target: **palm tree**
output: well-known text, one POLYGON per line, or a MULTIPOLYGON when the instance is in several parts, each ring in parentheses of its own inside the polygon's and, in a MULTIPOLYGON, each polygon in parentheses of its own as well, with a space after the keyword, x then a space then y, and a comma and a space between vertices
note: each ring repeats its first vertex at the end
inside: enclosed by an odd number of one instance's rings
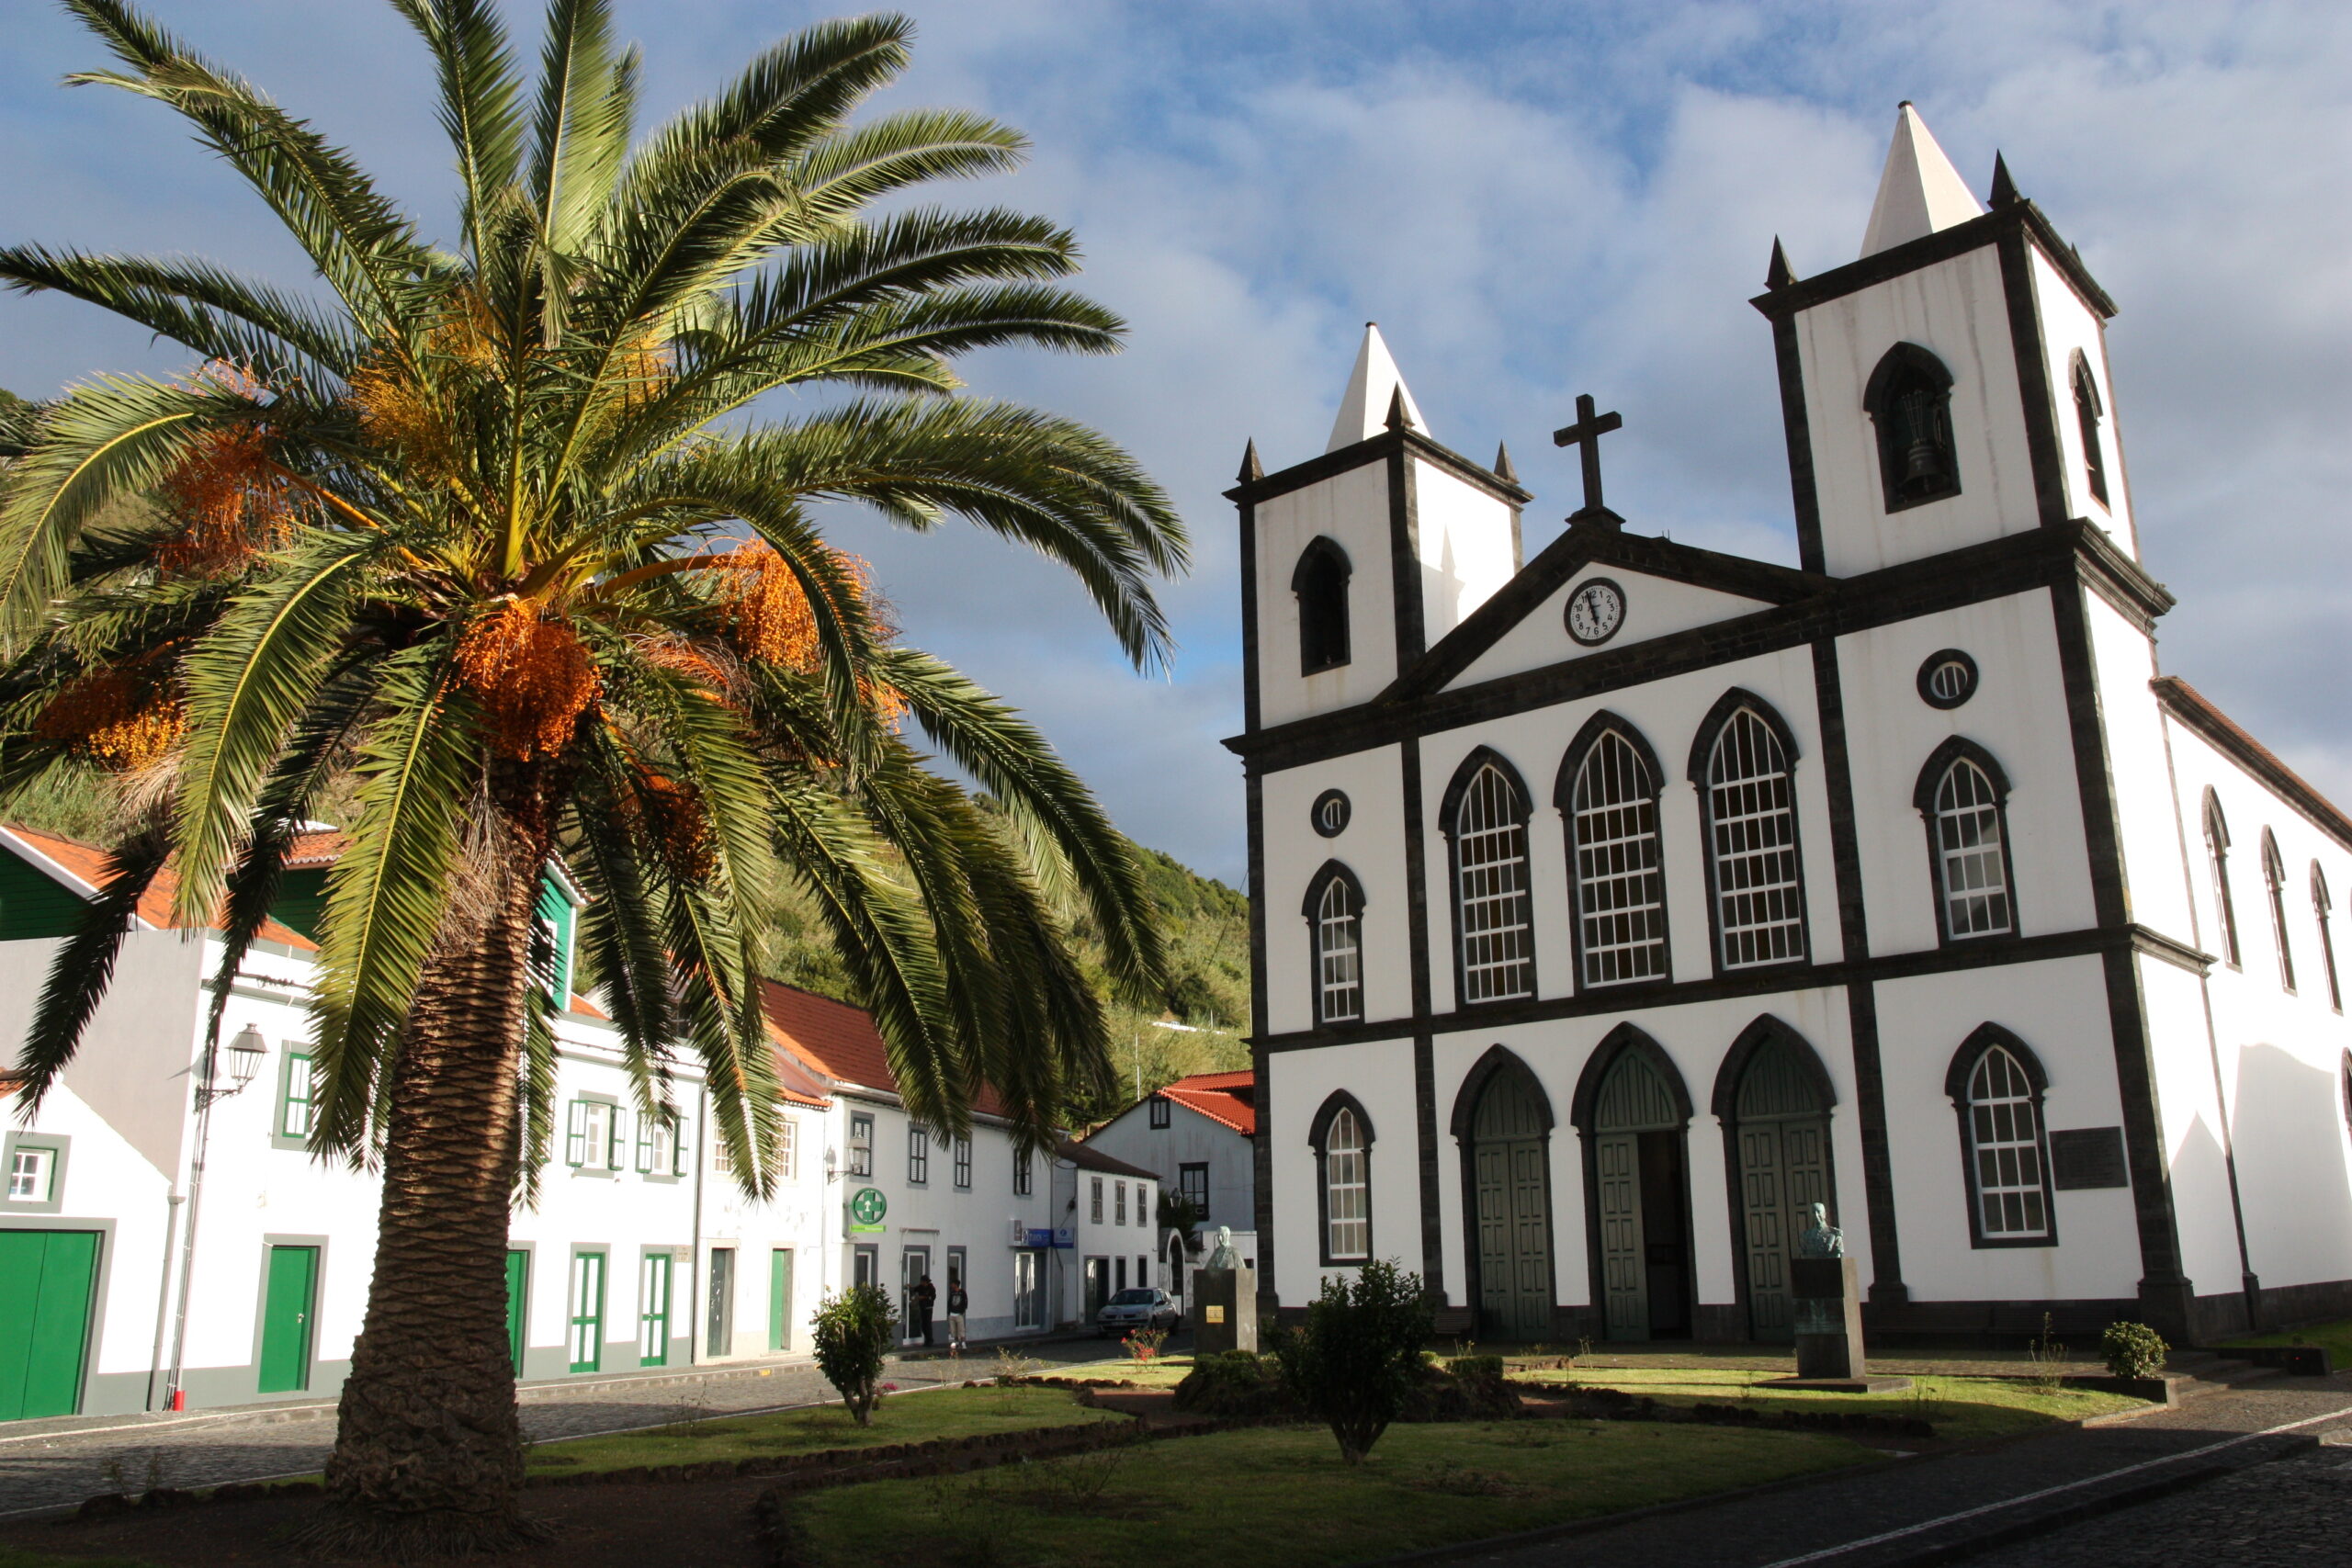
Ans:
POLYGON ((791 884, 814 899, 885 1036, 911 1111, 960 1131, 978 1085, 994 1085, 1025 1137, 1046 1137, 1057 1101, 1104 1081, 1104 1014, 1070 953, 1070 919, 1092 926, 1120 987, 1141 993, 1161 965, 1136 864, 1085 788, 1017 715, 941 661, 899 641, 859 562, 825 541, 814 504, 847 502, 919 531, 954 515, 1029 546, 1074 571, 1139 668, 1169 646, 1151 581, 1184 564, 1185 536, 1163 494, 1116 446, 1073 421, 956 394, 955 355, 997 344, 1112 352, 1122 323, 1055 283, 1077 265, 1069 232, 1018 212, 874 204, 926 181, 1009 169, 1024 146, 1012 130, 959 111, 850 116, 907 63, 910 24, 891 15, 815 27, 761 53, 727 90, 632 145, 636 52, 613 41, 605 0, 551 0, 536 81, 526 81, 491 0, 393 0, 432 52, 463 199, 457 244, 437 248, 335 145, 119 0, 65 0, 120 63, 70 79, 120 87, 175 109, 300 243, 323 288, 291 292, 200 263, 17 247, 0 251, 0 280, 84 299, 187 347, 202 367, 177 380, 104 376, 44 408, 0 495, 0 795, 79 772, 119 774, 130 823, 104 891, 60 956, 22 1054, 35 1103, 75 1048, 140 892, 169 860, 184 920, 220 916, 231 974, 268 909, 292 835, 330 789, 354 803, 327 891, 315 1001, 319 1156, 380 1163, 384 1186, 374 1285, 343 1400, 321 1545, 406 1552, 490 1549, 527 1537, 501 1275, 510 1208, 545 1147, 554 998, 530 979, 533 897, 559 857, 589 896, 582 941, 650 1114, 661 1111, 673 1041, 697 1056, 734 1168, 753 1193, 772 1189, 774 1103, 757 988, 771 900, 791 884), (808 412, 757 422, 746 406, 778 386, 841 389, 808 412), (985 813, 901 733, 908 721, 1003 807, 985 813))

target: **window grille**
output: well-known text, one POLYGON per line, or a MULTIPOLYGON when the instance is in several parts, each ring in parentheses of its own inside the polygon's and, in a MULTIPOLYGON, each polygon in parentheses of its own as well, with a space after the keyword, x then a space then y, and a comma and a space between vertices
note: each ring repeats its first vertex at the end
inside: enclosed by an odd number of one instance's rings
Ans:
POLYGON ((869 1179, 873 1173, 874 1119, 869 1114, 853 1114, 851 1121, 850 1145, 850 1175, 869 1179))
POLYGON ((1170 1126, 1171 1119, 1170 1102, 1162 1096, 1154 1095, 1148 1102, 1148 1126, 1155 1130, 1165 1130, 1170 1126))
POLYGON ((1358 1021, 1362 1016, 1361 912, 1354 890, 1345 877, 1336 874, 1329 876, 1317 905, 1316 926, 1317 1021, 1323 1024, 1358 1021))
POLYGON ((2012 930, 2013 922, 1998 794, 1990 777, 1975 763, 1962 757, 1948 766, 1938 786, 1935 800, 1936 848, 1947 935, 1954 939, 2005 933, 2012 930))
POLYGON ((1803 959, 1804 951, 1801 883, 1791 776, 1783 745, 1772 729, 1752 708, 1737 708, 1718 732, 1710 755, 1708 801, 1722 964, 1735 969, 1803 959))
POLYGON ((2021 1064, 2005 1047, 1988 1046, 1974 1066, 1969 1081, 1968 1104, 1973 1173, 1979 1207, 1981 1234, 1986 1238, 2011 1239, 2041 1237, 2049 1234, 2040 1124, 2031 1081, 2021 1064))
POLYGON ((2230 841, 2225 819, 2216 795, 2209 789, 2205 798, 2204 823, 2222 958, 2232 968, 2242 965, 2237 925, 2227 872, 2227 856, 2230 841))
POLYGON ((907 1180, 911 1185, 927 1184, 929 1145, 928 1127, 922 1122, 913 1122, 910 1124, 907 1160, 907 1180))
POLYGON ((1463 796, 1456 815, 1457 913, 1464 1002, 1476 1002, 1528 997, 1533 994, 1534 980, 1524 813, 1518 790, 1499 770, 1488 763, 1480 767, 1463 796))
POLYGON ((1334 1261, 1362 1260, 1369 1257, 1368 1157, 1359 1122, 1351 1110, 1341 1109, 1333 1117, 1327 1131, 1324 1167, 1328 1256, 1334 1261))
POLYGON ((788 1181, 797 1179, 797 1138, 798 1125, 796 1118, 779 1117, 776 1126, 776 1156, 777 1173, 780 1179, 788 1181))
POLYGON ((958 1136, 953 1142, 953 1183, 956 1188, 968 1190, 972 1182, 972 1145, 968 1136, 958 1136))
POLYGON ((1181 1164, 1179 1170, 1180 1195, 1192 1205, 1199 1221, 1204 1224, 1210 1220, 1208 1165, 1204 1162, 1181 1164))
POLYGON ((2297 983, 2283 895, 2283 867, 2273 834, 2266 827, 2263 836, 2262 848, 2265 883, 2283 989, 2290 993, 2296 992, 2297 983))
POLYGON ((1601 734, 1578 766, 1571 801, 1583 986, 1599 986, 1665 977, 1668 972, 1667 931, 1656 782, 1646 760, 1624 737, 1612 731, 1601 734))

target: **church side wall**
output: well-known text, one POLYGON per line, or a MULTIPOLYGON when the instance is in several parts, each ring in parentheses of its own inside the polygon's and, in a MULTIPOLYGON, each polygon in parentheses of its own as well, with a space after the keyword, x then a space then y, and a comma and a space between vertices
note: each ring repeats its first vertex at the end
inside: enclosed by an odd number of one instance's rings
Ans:
POLYGON ((1359 1102, 1370 1122, 1371 1253, 1419 1274, 1423 1269, 1412 1046, 1408 1039, 1274 1053, 1270 1058, 1272 1116, 1261 1120, 1261 1134, 1271 1139, 1272 1179, 1283 1200, 1275 1205, 1273 1237, 1281 1303, 1298 1307, 1316 1298, 1325 1274, 1352 1275, 1353 1269, 1327 1269, 1321 1266, 1317 1158, 1308 1138, 1315 1118, 1333 1091, 1344 1089, 1359 1102))
POLYGON ((2062 456, 2067 515, 2088 518, 2107 532, 2126 553, 2137 557, 2137 545, 2122 469, 2121 446, 2114 391, 2106 360, 2103 322, 2037 247, 2029 244, 2030 272, 2047 359, 2046 371, 2053 403, 2053 423, 2062 456), (2100 424, 2108 499, 2103 502, 2091 492, 2073 389, 2073 360, 2079 351, 2090 367, 2105 412, 2100 424))
POLYGON ((1338 860, 1362 883, 1365 903, 1362 925, 1365 1019, 1374 1021, 1408 1016, 1411 1009, 1409 946, 1411 921, 1406 879, 1401 764, 1398 750, 1386 747, 1268 774, 1262 780, 1265 876, 1255 916, 1264 922, 1269 980, 1264 1003, 1268 1029, 1278 1035, 1315 1027, 1311 933, 1303 906, 1309 885, 1327 861, 1338 860), (1313 828, 1310 811, 1317 797, 1330 787, 1343 790, 1351 805, 1348 827, 1335 838, 1323 838, 1313 828))
POLYGON ((1430 462, 1412 457, 1413 491, 1417 522, 1426 644, 1433 644, 1506 584, 1520 568, 1510 505, 1430 462))
POLYGON ((2148 682, 2157 674, 2153 640, 2095 593, 2085 597, 2099 706, 2106 731, 2122 853, 2130 919, 2195 948, 2211 952, 2211 929, 2201 929, 2189 900, 2190 877, 2183 858, 2184 825, 2192 850, 2199 831, 2196 796, 2189 796, 2186 815, 2176 810, 2173 760, 2167 756, 2162 713, 2148 682))
POLYGON ((2154 1061, 2153 1081, 2184 1274, 2197 1298, 2220 1297, 2234 1304, 2242 1299, 2242 1265, 2237 1242, 2237 1212, 2231 1189, 2231 1122, 2217 1085, 2202 984, 2195 974, 2145 954, 2136 960, 2146 1010, 2154 1061))
POLYGON ((1396 675, 1387 466, 1374 461, 1257 503, 1254 511, 1261 724, 1270 726, 1370 701, 1396 675), (1329 536, 1347 552, 1351 569, 1349 588, 1351 662, 1310 676, 1301 676, 1298 605, 1290 583, 1303 551, 1317 536, 1329 536))

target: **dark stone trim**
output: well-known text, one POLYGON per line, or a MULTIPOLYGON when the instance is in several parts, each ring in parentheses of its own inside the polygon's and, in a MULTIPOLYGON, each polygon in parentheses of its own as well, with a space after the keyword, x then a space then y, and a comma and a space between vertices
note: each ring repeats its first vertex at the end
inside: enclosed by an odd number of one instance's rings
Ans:
MULTIPOLYGON (((2011 596, 2054 583, 2084 582, 2132 606, 2134 623, 2146 629, 2174 601, 2094 525, 2076 519, 2062 528, 2031 530, 1849 579, 1809 598, 1654 638, 1612 647, 1451 691, 1411 691, 1404 681, 1370 703, 1259 730, 1225 741, 1254 769, 1284 768, 1570 701, 1961 606, 2011 596)), ((1454 636, 1478 623, 1475 615, 1454 636)), ((1430 660, 1446 655, 1442 643, 1430 660)))
POLYGON ((1416 1161, 1420 1225, 1421 1271, 1425 1297, 1440 1305, 1447 1300, 1443 1262, 1438 1138, 1434 1100, 1433 1036, 1425 1032, 1415 1034, 1412 1043, 1415 1097, 1416 1161))
POLYGON ((1255 734, 1261 728, 1261 663, 1259 644, 1258 566, 1254 507, 1245 502, 1238 507, 1241 641, 1245 732, 1255 734))
MULTIPOLYGON (((1453 965, 1454 1006, 1457 1011, 1473 1005, 1481 1014, 1494 1008, 1510 1006, 1540 995, 1540 967, 1532 945, 1532 878, 1534 867, 1531 835, 1527 833, 1534 799, 1517 766, 1497 750, 1483 745, 1474 749, 1457 767, 1439 806, 1438 827, 1447 844, 1448 874, 1449 942, 1453 965), (1464 942, 1461 926, 1459 844, 1455 823, 1464 795, 1480 770, 1492 764, 1514 789, 1519 807, 1518 822, 1527 838, 1531 933, 1529 997, 1468 1004, 1464 1000, 1464 942)), ((1414 752, 1418 771, 1418 747, 1407 748, 1414 752)))
POLYGON ((2177 719, 2276 794, 2306 820, 2346 849, 2352 849, 2352 820, 2178 677, 2159 676, 2149 683, 2165 711, 2177 719))
POLYGON ((2028 449, 2041 523, 2049 528, 2067 523, 2063 448, 2058 434, 2042 329, 2025 242, 2019 233, 2004 234, 1997 249, 2022 402, 2028 449))
POLYGON ((1773 1040, 1792 1047, 1799 1065, 1820 1100, 1825 1115, 1839 1103, 1833 1080, 1816 1050, 1804 1035, 1781 1019, 1770 1012, 1758 1015, 1736 1037, 1721 1062, 1711 1096, 1710 1113, 1727 1123, 1736 1122, 1737 1089, 1752 1057, 1773 1040))
POLYGON ((1814 573, 1826 572, 1826 555, 1804 382, 1802 355, 1792 317, 1776 316, 1771 324, 1792 489, 1794 522, 1798 539, 1801 570, 1814 573))
POLYGON ((1997 934, 1955 934, 1950 928, 1950 903, 1938 830, 1935 799, 1944 775, 1957 761, 1965 759, 1982 771, 1994 788, 2002 874, 2009 908, 2010 934, 2023 931, 2007 808, 2012 788, 2005 771, 1986 749, 1963 736, 1948 737, 1930 753, 1915 784, 1914 807, 1921 814, 1939 941, 1946 945, 1998 940, 1997 934))
MULTIPOLYGON (((1343 1088, 1329 1095, 1309 1123, 1308 1140, 1315 1157, 1317 1208, 1317 1249, 1319 1264, 1324 1267, 1357 1267, 1379 1255, 1374 1243, 1371 1170, 1373 1150, 1376 1137, 1372 1120, 1359 1100, 1343 1088), (1329 1251, 1329 1189, 1327 1166, 1329 1132, 1332 1122, 1342 1109, 1354 1112, 1363 1143, 1365 1190, 1366 1250, 1363 1257, 1339 1258, 1329 1251)), ((1260 1253, 1268 1249, 1261 1239, 1260 1253)))
POLYGON ((1464 1251, 1464 1308, 1476 1327, 1482 1312, 1483 1286, 1478 1235, 1476 1119, 1478 1102, 1497 1076, 1510 1076, 1534 1105, 1544 1127, 1546 1256, 1554 1277, 1546 1292, 1557 1313, 1558 1256, 1556 1243, 1556 1221, 1550 1172, 1550 1146, 1556 1122, 1551 1103, 1537 1076, 1519 1055, 1498 1043, 1483 1054, 1464 1077, 1456 1089, 1448 1127, 1456 1142, 1460 1170, 1464 1251))
POLYGON ((1661 1077, 1673 1099, 1677 1119, 1686 1124, 1695 1116, 1695 1108, 1683 1077, 1671 1058, 1648 1032, 1629 1020, 1611 1030, 1589 1055, 1575 1089, 1570 1108, 1570 1122, 1583 1132, 1592 1132, 1600 1087, 1619 1057, 1629 1053, 1642 1056, 1661 1077))
MULTIPOLYGON (((1409 997, 1414 1018, 1426 1018, 1430 1010, 1430 920, 1426 877, 1426 818, 1419 742, 1408 739, 1399 746, 1408 938, 1409 997)), ((1424 1288, 1432 1301, 1444 1301, 1439 1152, 1434 1103, 1433 1039, 1426 1030, 1417 1032, 1412 1043, 1416 1106, 1416 1132, 1424 1288)))
POLYGON ((2059 1244, 2044 1103, 2048 1086, 2047 1075, 2036 1054, 2015 1032, 1990 1021, 1979 1025, 1961 1044, 1948 1067, 1945 1087, 1955 1111, 1972 1245, 1976 1249, 2056 1247, 2059 1244), (2023 1067, 2030 1085, 2035 1140, 2046 1221, 2046 1235, 2035 1237, 1986 1236, 1984 1228, 1967 1092, 1969 1080, 1980 1060, 1996 1045, 2007 1050, 2023 1067))
POLYGON ((1411 466, 1401 445, 1389 453, 1386 468, 1396 668, 1402 670, 1423 654, 1427 645, 1418 531, 1418 496, 1411 466))
POLYGON ((1616 987, 1577 996, 1483 1004, 1468 1010, 1374 1021, 1341 1028, 1259 1037, 1254 1043, 1274 1052, 1402 1038, 1417 1032, 1450 1033, 1632 1010, 1646 1011, 1734 998, 1857 987, 1927 975, 2107 953, 2143 954, 2202 976, 2215 960, 2152 928, 2133 925, 2118 928, 2089 928, 2023 938, 1987 939, 1952 946, 1843 962, 1737 971, 1720 977, 1675 984, 1631 997, 1616 987))
POLYGON ((1300 648, 1302 678, 1351 663, 1352 641, 1352 563, 1344 547, 1329 536, 1318 535, 1303 548, 1291 576, 1290 590, 1300 601, 1300 648), (1340 619, 1338 656, 1316 664, 1307 661, 1306 608, 1306 594, 1309 564, 1318 558, 1335 561, 1340 579, 1339 615, 1340 619))
MULTIPOLYGON (((1753 1293, 1747 1259, 1747 1210, 1739 1146, 1740 1128, 1736 1107, 1740 1082, 1756 1053, 1768 1042, 1777 1040, 1794 1048, 1794 1055, 1819 1100, 1825 1124, 1831 1122, 1838 1100, 1832 1078, 1811 1043, 1783 1021, 1769 1013, 1759 1015, 1737 1036, 1720 1065, 1711 1100, 1711 1112, 1718 1119, 1724 1147, 1727 1217, 1730 1230, 1736 1301, 1741 1334, 1716 1337, 1754 1338, 1753 1293)), ((1838 1223, 1839 1209, 1835 1136, 1824 1137, 1823 1160, 1826 1205, 1832 1224, 1838 1223)))
MULTIPOLYGON (((1273 1102, 1266 1034, 1269 986, 1266 929, 1266 868, 1262 778, 1253 774, 1246 780, 1246 834, 1250 916, 1250 958, 1251 970, 1252 1064, 1258 1131, 1252 1139, 1253 1224, 1261 1242, 1258 1276, 1261 1292, 1271 1296, 1275 1290, 1271 1134, 1273 1102)), ((1245 570, 1245 586, 1250 575, 1245 570)))
POLYGON ((2103 319, 2116 315, 2116 306, 2084 266, 2078 254, 2058 236, 2046 216, 2030 201, 2019 201, 1963 222, 1753 298, 1749 303, 1775 321, 1836 299, 1984 247, 2008 235, 2029 235, 2087 306, 2103 319))
POLYGON ((1696 1261, 1689 1134, 1694 1110, 1685 1081, 1669 1055, 1644 1030, 1628 1021, 1610 1031, 1589 1055, 1574 1092, 1569 1121, 1578 1134, 1583 1185, 1589 1302, 1606 1333, 1607 1297, 1599 1200, 1596 1111, 1599 1091, 1610 1070, 1627 1054, 1640 1055, 1663 1080, 1673 1100, 1678 1125, 1671 1129, 1681 1140, 1683 1178, 1679 1221, 1683 1257, 1683 1290, 1695 1338, 1702 1313, 1696 1285, 1696 1261))
POLYGON ((1369 906, 1361 881, 1351 868, 1336 859, 1326 861, 1310 877, 1302 904, 1302 915, 1311 921, 1317 918, 1318 902, 1327 883, 1334 879, 1343 881, 1354 895, 1359 914, 1369 906))
POLYGON ((1503 502, 1522 506, 1535 500, 1533 493, 1414 429, 1392 428, 1344 447, 1326 453, 1227 491, 1226 497, 1242 504, 1256 504, 1401 452, 1423 458, 1503 502))
POLYGON ((1745 688, 1732 687, 1720 696, 1696 728, 1689 759, 1688 776, 1698 795, 1702 868, 1707 903, 1710 964, 1717 978, 1753 972, 1781 972, 1807 965, 1815 950, 1810 932, 1811 905, 1804 879, 1803 818, 1796 767, 1803 755, 1792 729, 1773 704, 1745 688), (1793 959, 1733 968, 1724 964, 1724 939, 1708 766, 1711 755, 1724 728, 1743 709, 1757 714, 1783 747, 1789 784, 1792 848, 1796 859, 1800 953, 1793 959))
POLYGON ((1873 446, 1877 457, 1883 513, 1890 514, 1944 501, 1963 493, 1950 416, 1951 390, 1955 381, 1951 371, 1935 353, 1910 341, 1899 341, 1883 354, 1866 382, 1863 409, 1873 425, 1873 446), (1894 464, 1897 457, 1891 413, 1885 408, 1892 382, 1905 368, 1920 374, 1934 386, 1941 399, 1943 430, 1946 440, 1943 456, 1950 471, 1951 488, 1908 498, 1899 493, 1894 464))
POLYGON ((1673 970, 1670 924, 1665 944, 1665 971, 1660 977, 1602 983, 1592 982, 1586 974, 1584 923, 1574 800, 1576 781, 1589 753, 1605 734, 1617 734, 1632 747, 1649 772, 1654 815, 1657 817, 1661 921, 1668 918, 1665 869, 1665 838, 1660 804, 1667 776, 1657 754, 1639 728, 1622 716, 1604 708, 1586 722, 1567 747, 1555 780, 1554 805, 1563 817, 1573 971, 1577 988, 1639 998, 1644 992, 1670 983, 1673 970))
POLYGON ((1953 710, 1971 700, 1981 685, 1981 672, 1972 655, 1958 648, 1946 648, 1934 652, 1922 661, 1915 677, 1915 689, 1924 704, 1940 711, 1953 710), (1965 687, 1959 695, 1952 697, 1939 696, 1931 688, 1930 679, 1944 664, 1959 664, 1965 672, 1965 687))
POLYGON ((1557 1125, 1557 1118, 1539 1077, 1521 1056, 1505 1045, 1493 1045, 1473 1064, 1457 1087, 1448 1127, 1453 1137, 1465 1142, 1474 1138, 1476 1106, 1490 1081, 1499 1074, 1509 1074, 1519 1080, 1522 1090, 1535 1106, 1547 1134, 1557 1125))

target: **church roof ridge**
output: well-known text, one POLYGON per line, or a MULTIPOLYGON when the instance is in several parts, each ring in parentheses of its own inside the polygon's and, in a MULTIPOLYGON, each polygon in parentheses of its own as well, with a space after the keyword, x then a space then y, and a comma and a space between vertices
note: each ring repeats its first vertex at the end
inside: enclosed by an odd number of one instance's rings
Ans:
POLYGON ((1980 217, 1986 209, 1965 183, 1909 100, 1898 107, 1897 120, 1860 254, 1864 258, 1980 217))

